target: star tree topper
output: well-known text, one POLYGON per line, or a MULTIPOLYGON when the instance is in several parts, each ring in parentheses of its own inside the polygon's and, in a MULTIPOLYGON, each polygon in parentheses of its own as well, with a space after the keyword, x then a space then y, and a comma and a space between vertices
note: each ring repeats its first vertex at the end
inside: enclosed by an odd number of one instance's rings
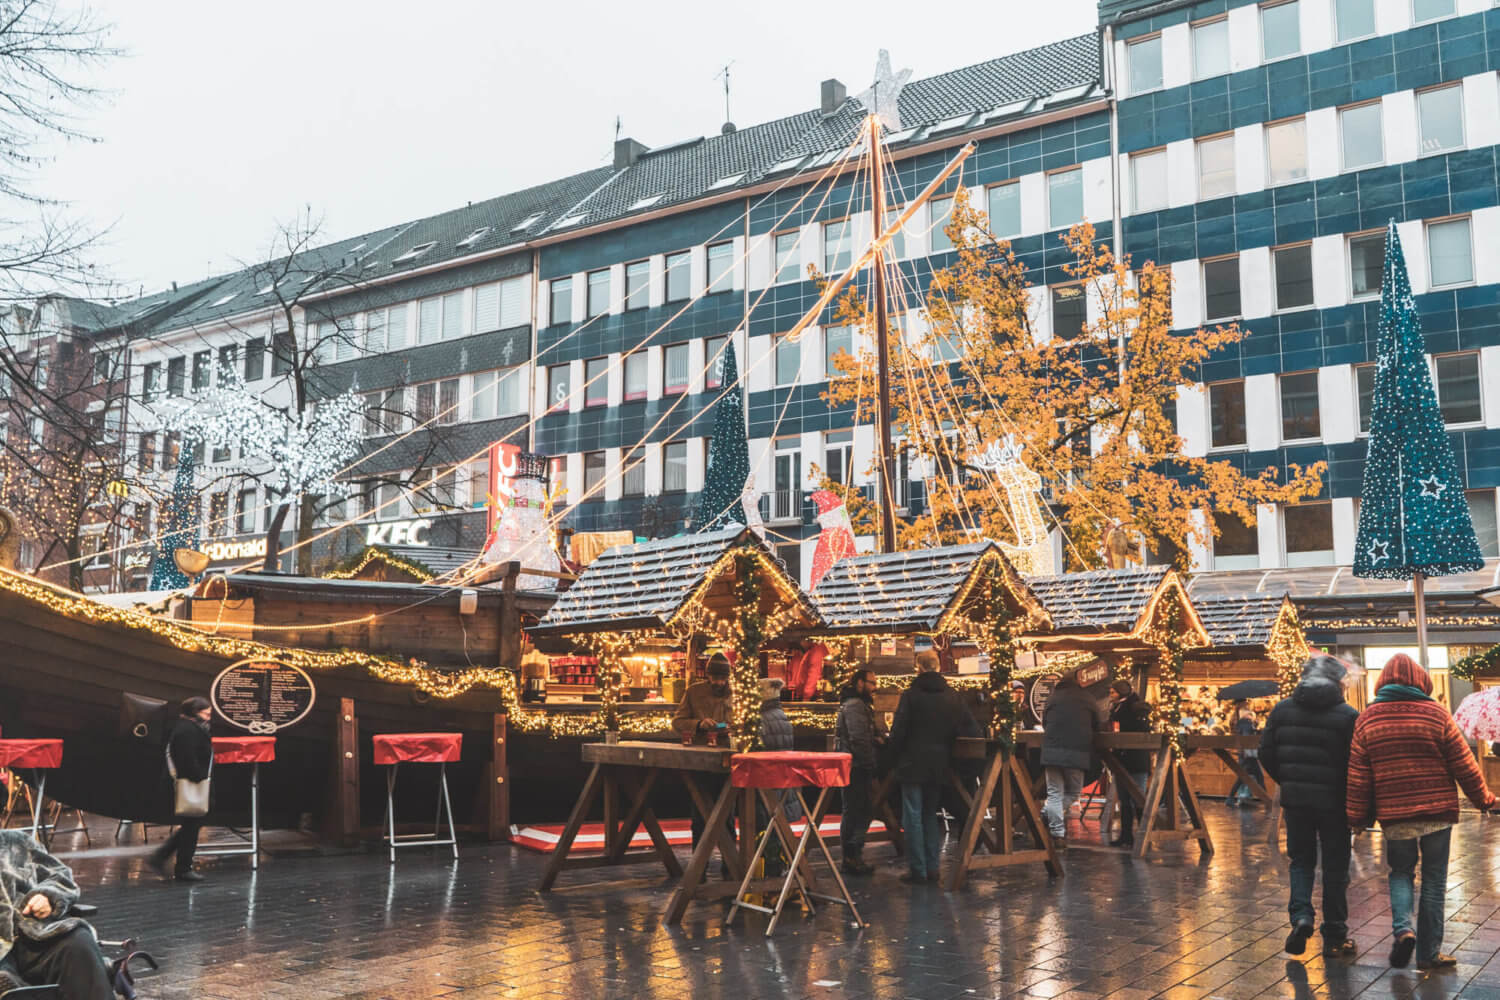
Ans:
POLYGON ((854 98, 871 113, 879 117, 888 131, 895 132, 902 128, 899 106, 900 93, 912 75, 911 69, 904 69, 897 74, 892 71, 888 50, 880 49, 878 55, 875 78, 870 87, 854 98))

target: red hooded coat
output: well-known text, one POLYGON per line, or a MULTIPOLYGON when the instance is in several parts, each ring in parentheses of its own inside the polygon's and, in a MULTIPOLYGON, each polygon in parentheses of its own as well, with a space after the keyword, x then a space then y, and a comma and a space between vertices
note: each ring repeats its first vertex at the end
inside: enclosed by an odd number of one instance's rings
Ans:
MULTIPOLYGON (((1350 752, 1346 809, 1349 825, 1361 829, 1377 819, 1384 823, 1422 819, 1456 822, 1460 811, 1455 782, 1479 808, 1485 808, 1493 801, 1473 754, 1447 710, 1436 701, 1415 699, 1376 702, 1363 711, 1356 722, 1350 752)), ((1410 657, 1398 653, 1383 667, 1376 690, 1390 684, 1404 685, 1431 694, 1433 682, 1425 670, 1410 657)))

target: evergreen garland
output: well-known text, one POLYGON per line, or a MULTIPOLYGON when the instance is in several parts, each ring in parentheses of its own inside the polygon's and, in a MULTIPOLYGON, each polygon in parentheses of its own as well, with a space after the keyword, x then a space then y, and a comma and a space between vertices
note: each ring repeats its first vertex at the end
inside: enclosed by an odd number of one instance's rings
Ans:
POLYGON ((759 653, 764 638, 766 621, 760 610, 762 587, 756 560, 752 552, 735 555, 735 575, 733 587, 738 617, 734 624, 734 647, 736 655, 731 674, 731 707, 736 749, 746 753, 758 748, 760 734, 759 653))
POLYGON ((1008 750, 1014 745, 1016 714, 1010 691, 1015 668, 1014 619, 1006 600, 1007 592, 1002 575, 992 570, 988 575, 984 585, 984 614, 985 632, 979 639, 989 660, 989 686, 993 702, 992 732, 1008 750))

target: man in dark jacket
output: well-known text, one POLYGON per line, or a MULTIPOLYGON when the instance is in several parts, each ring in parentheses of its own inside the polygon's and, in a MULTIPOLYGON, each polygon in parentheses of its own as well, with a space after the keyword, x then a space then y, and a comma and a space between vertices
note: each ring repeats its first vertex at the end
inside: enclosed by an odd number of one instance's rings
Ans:
POLYGON ((1279 785, 1286 826, 1286 849, 1290 863, 1289 915, 1293 927, 1284 944, 1287 952, 1300 955, 1313 931, 1314 911, 1312 896, 1320 844, 1323 863, 1323 953, 1327 956, 1353 956, 1357 949, 1347 934, 1348 909, 1346 895, 1352 836, 1345 817, 1348 759, 1358 712, 1343 699, 1344 665, 1334 658, 1318 655, 1304 663, 1302 677, 1292 696, 1278 703, 1269 716, 1258 747, 1261 766, 1279 785))
POLYGON ((948 774, 954 740, 961 735, 978 735, 978 726, 938 669, 937 655, 928 653, 917 658, 918 676, 901 696, 891 729, 890 740, 896 760, 896 775, 902 790, 902 820, 909 870, 900 880, 908 883, 937 882, 941 841, 938 818, 942 784, 948 774))
MULTIPOLYGON (((1113 682, 1110 691, 1110 721, 1123 733, 1149 733, 1151 729, 1151 707, 1133 689, 1129 681, 1121 679, 1113 682)), ((1144 792, 1147 785, 1152 762, 1150 751, 1142 749, 1120 750, 1117 756, 1132 781, 1144 792)), ((1119 788, 1116 795, 1120 819, 1120 836, 1109 844, 1114 847, 1133 847, 1133 829, 1136 812, 1135 802, 1128 789, 1119 788)))
POLYGON ((842 790, 843 804, 840 827, 843 872, 847 874, 868 875, 874 868, 863 861, 863 850, 873 812, 872 789, 876 768, 876 745, 878 734, 873 704, 876 683, 873 670, 859 669, 843 692, 842 702, 836 718, 836 750, 852 754, 850 784, 842 790))
POLYGON ((1100 702, 1078 685, 1074 671, 1061 678, 1042 711, 1044 732, 1041 759, 1047 790, 1044 813, 1055 847, 1066 847, 1066 813, 1080 795, 1085 774, 1092 762, 1094 732, 1105 728, 1106 714, 1100 702))

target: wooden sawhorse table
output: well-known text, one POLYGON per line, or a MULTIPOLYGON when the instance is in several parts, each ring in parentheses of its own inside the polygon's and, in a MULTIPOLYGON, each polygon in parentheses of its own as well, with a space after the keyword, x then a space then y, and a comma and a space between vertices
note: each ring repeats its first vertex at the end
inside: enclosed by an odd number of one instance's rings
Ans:
POLYGON ((951 866, 945 888, 955 890, 963 887, 971 871, 1028 863, 1042 863, 1051 876, 1062 875, 1062 865, 1032 792, 1032 781, 1018 753, 998 741, 981 738, 960 738, 955 742, 954 757, 959 760, 984 760, 985 764, 977 793, 971 795, 964 782, 954 774, 951 780, 969 810, 959 841, 957 854, 951 866), (1017 849, 1012 840, 1018 809, 1031 839, 1030 845, 1017 849), (976 856, 976 850, 981 839, 988 850, 988 855, 976 856), (994 815, 993 823, 988 816, 992 810, 994 815))

